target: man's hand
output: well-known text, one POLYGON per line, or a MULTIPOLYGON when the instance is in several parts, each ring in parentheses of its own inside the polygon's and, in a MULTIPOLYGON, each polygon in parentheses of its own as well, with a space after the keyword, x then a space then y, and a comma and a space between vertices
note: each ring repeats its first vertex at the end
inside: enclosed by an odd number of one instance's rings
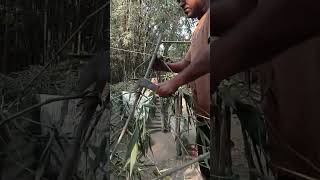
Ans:
POLYGON ((156 92, 160 97, 167 97, 171 95, 176 92, 179 87, 177 83, 172 79, 173 80, 166 81, 162 83, 158 84, 158 86, 156 92))
POLYGON ((169 71, 169 69, 167 67, 165 61, 164 63, 164 58, 162 56, 158 55, 155 60, 153 64, 152 69, 156 71, 169 71))

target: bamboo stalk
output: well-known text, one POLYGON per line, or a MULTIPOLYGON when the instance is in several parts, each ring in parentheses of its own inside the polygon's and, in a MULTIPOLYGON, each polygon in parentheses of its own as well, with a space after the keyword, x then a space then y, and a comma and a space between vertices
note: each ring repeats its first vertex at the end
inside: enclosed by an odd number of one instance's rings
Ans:
MULTIPOLYGON (((110 155, 110 160, 111 160, 119 145, 127 129, 129 122, 133 119, 135 110, 137 105, 138 105, 138 101, 139 101, 142 90, 142 88, 140 88, 136 83, 135 89, 134 89, 136 93, 135 96, 135 100, 132 108, 129 115, 128 119, 127 119, 119 137, 115 146, 113 150, 110 155)), ((156 58, 158 50, 160 46, 162 37, 162 36, 161 32, 158 38, 157 43, 157 44, 155 49, 151 60, 149 63, 149 65, 144 77, 145 78, 147 79, 150 75, 152 67, 153 64, 156 58)))
POLYGON ((176 121, 176 125, 175 129, 176 133, 175 137, 176 135, 175 141, 176 139, 176 150, 177 156, 182 156, 181 146, 182 142, 178 142, 178 139, 181 139, 181 131, 180 126, 181 122, 182 110, 182 94, 181 96, 180 92, 178 96, 176 96, 175 103, 175 111, 176 121))

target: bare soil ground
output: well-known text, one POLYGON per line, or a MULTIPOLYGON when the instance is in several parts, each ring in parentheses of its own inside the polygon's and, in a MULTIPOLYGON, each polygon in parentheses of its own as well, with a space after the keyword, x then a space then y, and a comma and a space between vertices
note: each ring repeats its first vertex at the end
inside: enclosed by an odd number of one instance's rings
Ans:
MULTIPOLYGON (((159 170, 163 170, 181 166, 192 159, 188 156, 183 158, 177 158, 176 153, 176 147, 174 138, 172 133, 155 132, 151 136, 154 143, 152 147, 153 153, 149 152, 148 155, 149 159, 157 166, 151 167, 144 175, 142 179, 146 179, 147 180, 155 178, 153 171, 158 168, 159 170)), ((249 179, 247 162, 245 158, 244 146, 242 136, 240 123, 237 118, 233 118, 231 125, 231 138, 234 143, 234 146, 232 150, 233 172, 239 175, 241 180, 245 180, 249 179)), ((199 165, 195 164, 196 165, 191 166, 172 175, 171 176, 172 180, 203 180, 200 174, 199 165)), ((188 140, 194 142, 195 138, 195 131, 196 130, 192 129, 189 135, 188 140)))

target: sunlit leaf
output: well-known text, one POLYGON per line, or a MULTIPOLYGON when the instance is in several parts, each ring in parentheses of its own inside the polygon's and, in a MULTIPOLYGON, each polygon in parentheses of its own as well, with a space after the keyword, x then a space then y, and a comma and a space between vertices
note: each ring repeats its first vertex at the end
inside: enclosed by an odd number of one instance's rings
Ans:
POLYGON ((130 162, 130 177, 132 174, 133 168, 135 164, 137 158, 138 152, 138 146, 139 145, 135 144, 131 153, 130 162))

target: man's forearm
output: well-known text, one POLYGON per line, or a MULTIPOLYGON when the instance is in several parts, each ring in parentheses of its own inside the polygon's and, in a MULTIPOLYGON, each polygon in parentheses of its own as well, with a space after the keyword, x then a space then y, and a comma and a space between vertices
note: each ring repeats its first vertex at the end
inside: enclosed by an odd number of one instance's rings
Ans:
POLYGON ((215 73, 220 81, 221 80, 229 76, 242 71, 248 68, 270 61, 272 57, 292 46, 295 45, 319 32, 320 28, 320 24, 317 18, 320 17, 320 12, 317 7, 320 7, 320 1, 316 0, 262 0, 258 7, 244 20, 231 31, 216 41, 212 46, 212 55, 211 72, 215 73))
POLYGON ((320 31, 320 23, 315 18, 320 17, 320 13, 317 9, 320 5, 320 1, 314 0, 307 0, 303 1, 297 0, 265 0, 245 19, 241 22, 231 31, 212 43, 211 47, 204 51, 196 62, 191 64, 183 71, 177 75, 174 79, 177 83, 180 86, 196 79, 209 72, 213 73, 214 81, 220 81, 234 74, 263 63, 270 61, 273 56, 302 41, 314 35, 320 31), (209 59, 210 52, 211 54, 209 59))
MULTIPOLYGON (((185 60, 181 60, 181 61, 173 63, 167 63, 167 64, 172 71, 176 73, 179 73, 189 65, 189 62, 185 60)), ((169 69, 168 71, 170 71, 169 69)))
POLYGON ((173 80, 176 82, 177 86, 181 86, 195 80, 200 77, 210 72, 210 51, 209 46, 207 46, 202 53, 198 55, 199 60, 197 60, 192 63, 191 63, 182 71, 176 76, 175 76, 173 80))

